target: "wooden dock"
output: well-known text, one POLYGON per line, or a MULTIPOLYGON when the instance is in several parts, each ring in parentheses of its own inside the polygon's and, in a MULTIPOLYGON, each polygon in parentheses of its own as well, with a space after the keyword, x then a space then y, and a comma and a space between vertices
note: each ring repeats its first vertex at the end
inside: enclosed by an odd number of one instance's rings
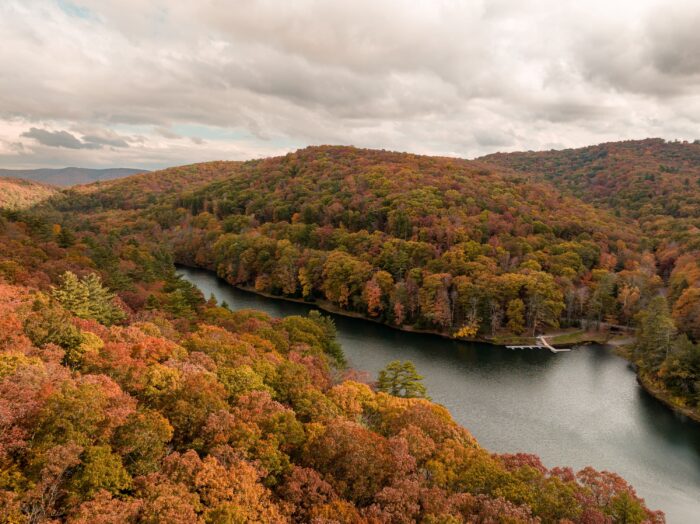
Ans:
POLYGON ((531 345, 519 345, 505 346, 509 349, 547 349, 554 353, 571 351, 571 348, 555 348, 549 344, 544 336, 541 335, 537 337, 537 344, 531 345))

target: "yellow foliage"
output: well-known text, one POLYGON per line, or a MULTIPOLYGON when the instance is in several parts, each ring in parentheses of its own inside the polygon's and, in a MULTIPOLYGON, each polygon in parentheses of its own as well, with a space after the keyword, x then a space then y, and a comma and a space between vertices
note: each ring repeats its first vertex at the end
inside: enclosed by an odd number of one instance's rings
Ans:
POLYGON ((471 338, 475 337, 478 331, 478 325, 474 324, 467 324, 462 327, 456 331, 453 335, 456 338, 471 338))

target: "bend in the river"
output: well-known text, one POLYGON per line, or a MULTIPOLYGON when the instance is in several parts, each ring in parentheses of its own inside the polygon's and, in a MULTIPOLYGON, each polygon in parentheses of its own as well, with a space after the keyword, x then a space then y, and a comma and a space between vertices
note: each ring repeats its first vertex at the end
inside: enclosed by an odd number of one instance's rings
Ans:
MULTIPOLYGON (((433 400, 446 406, 456 420, 470 430, 483 446, 497 452, 525 452, 538 454, 546 465, 569 465, 575 468, 590 465, 598 469, 616 471, 628 480, 653 509, 662 509, 671 523, 696 523, 700 517, 700 425, 675 414, 640 388, 628 363, 605 348, 592 346, 557 354, 544 350, 509 350, 501 347, 447 340, 436 336, 402 332, 365 320, 333 315, 338 329, 338 337, 351 366, 374 374, 393 359, 411 359, 425 378, 425 383, 433 400)), ((314 306, 269 298, 236 289, 208 271, 180 268, 179 273, 198 287, 207 298, 212 293, 220 302, 225 300, 233 309, 254 308, 276 316, 306 314, 314 306)))

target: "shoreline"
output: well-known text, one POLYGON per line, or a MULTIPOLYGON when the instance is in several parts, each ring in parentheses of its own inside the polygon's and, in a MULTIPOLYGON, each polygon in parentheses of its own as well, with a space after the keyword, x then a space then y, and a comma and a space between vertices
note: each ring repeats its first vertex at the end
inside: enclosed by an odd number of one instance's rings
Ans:
POLYGON ((686 417, 696 423, 700 423, 700 413, 690 408, 676 404, 668 393, 656 387, 645 377, 635 370, 637 381, 641 388, 650 395, 673 411, 686 417))
MULTIPOLYGON (((526 344, 532 341, 533 337, 527 337, 508 339, 507 344, 488 339, 477 338, 473 339, 461 339, 433 330, 420 329, 403 326, 396 326, 367 317, 360 313, 344 310, 326 300, 318 299, 312 302, 299 298, 282 296, 260 291, 251 286, 242 286, 231 283, 211 269, 194 266, 177 262, 176 266, 203 271, 210 273, 227 284, 239 290, 272 299, 312 306, 326 312, 349 318, 353 318, 375 323, 398 331, 435 336, 448 340, 469 343, 481 343, 499 347, 504 347, 511 344, 516 345, 520 342, 526 344)), ((620 349, 619 345, 591 337, 582 336, 579 340, 568 341, 564 343, 549 342, 553 347, 558 348, 569 346, 597 344, 606 346, 615 352, 614 353, 633 365, 637 382, 644 391, 673 411, 687 417, 696 423, 700 423, 700 414, 689 408, 676 405, 669 397, 667 393, 655 387, 641 376, 633 362, 620 349)), ((556 338, 556 334, 546 334, 542 336, 556 338)))
MULTIPOLYGON (((315 299, 311 301, 300 298, 273 294, 255 289, 253 286, 246 286, 232 283, 222 277, 213 269, 200 267, 176 261, 176 266, 209 272, 229 285, 239 290, 272 299, 312 306, 326 312, 349 318, 353 318, 367 321, 399 331, 420 334, 436 336, 447 340, 470 343, 481 343, 501 347, 509 345, 527 345, 536 343, 536 337, 513 337, 500 339, 480 338, 457 338, 451 335, 436 330, 416 328, 407 325, 399 326, 380 321, 366 316, 361 313, 343 309, 324 299, 315 299)), ((548 341, 551 346, 558 348, 582 345, 599 344, 606 344, 608 340, 604 340, 591 336, 586 336, 588 332, 582 332, 579 338, 574 337, 564 342, 548 341)), ((540 335, 554 339, 563 334, 557 332, 545 332, 540 335)))

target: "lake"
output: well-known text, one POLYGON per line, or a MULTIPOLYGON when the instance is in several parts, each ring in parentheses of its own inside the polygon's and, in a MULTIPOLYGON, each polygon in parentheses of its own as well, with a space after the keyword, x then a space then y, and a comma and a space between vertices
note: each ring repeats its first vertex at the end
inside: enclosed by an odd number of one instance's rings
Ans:
MULTIPOLYGON (((390 361, 397 359, 410 360, 415 363, 433 400, 447 407, 456 421, 470 430, 484 447, 495 452, 525 452, 539 454, 546 466, 567 465, 579 469, 587 465, 619 473, 634 486, 651 508, 664 510, 669 522, 682 524, 700 522, 700 425, 674 413, 641 389, 627 362, 604 347, 588 346, 557 354, 544 350, 513 350, 482 344, 453 341, 434 336, 402 332, 365 320, 334 315, 339 340, 352 368, 369 371, 373 376, 390 361)), ((208 298, 212 293, 220 301, 226 301, 232 309, 254 308, 274 316, 302 315, 315 308, 309 305, 268 298, 236 289, 209 272, 180 267, 177 272, 198 287, 208 298)))

